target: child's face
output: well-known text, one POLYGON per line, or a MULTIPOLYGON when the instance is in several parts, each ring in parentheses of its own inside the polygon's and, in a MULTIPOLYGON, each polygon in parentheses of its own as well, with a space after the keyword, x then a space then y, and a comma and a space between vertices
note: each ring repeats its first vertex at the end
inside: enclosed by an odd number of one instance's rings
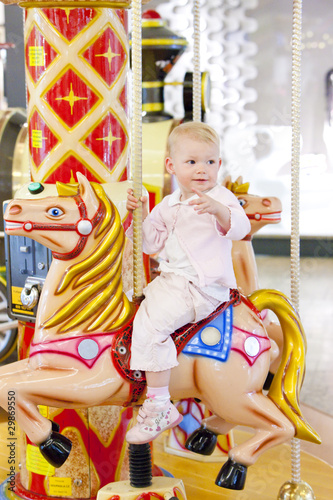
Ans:
POLYGON ((219 155, 219 149, 217 145, 212 142, 207 142, 187 137, 180 137, 173 146, 170 157, 166 158, 166 168, 168 172, 175 175, 182 194, 182 201, 189 198, 194 195, 193 187, 202 193, 214 187, 217 181, 218 172, 221 162, 219 155))

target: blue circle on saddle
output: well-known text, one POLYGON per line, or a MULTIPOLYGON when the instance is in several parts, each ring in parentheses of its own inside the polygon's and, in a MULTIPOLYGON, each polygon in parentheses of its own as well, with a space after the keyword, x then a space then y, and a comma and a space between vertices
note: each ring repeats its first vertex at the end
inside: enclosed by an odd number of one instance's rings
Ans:
POLYGON ((197 332, 184 347, 182 353, 189 355, 202 356, 212 358, 223 362, 227 361, 230 352, 232 335, 233 313, 233 307, 231 304, 227 309, 222 312, 208 323, 207 323, 201 328, 197 332))

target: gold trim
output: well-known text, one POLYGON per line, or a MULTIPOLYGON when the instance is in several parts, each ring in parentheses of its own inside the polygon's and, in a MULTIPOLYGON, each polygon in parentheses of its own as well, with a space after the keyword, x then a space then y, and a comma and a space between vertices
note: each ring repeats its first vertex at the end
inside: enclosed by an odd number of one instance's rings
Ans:
POLYGON ((48 153, 42 161, 39 166, 37 166, 33 158, 32 154, 30 150, 30 144, 29 145, 29 158, 33 165, 35 173, 39 172, 46 160, 54 150, 56 147, 63 143, 63 137, 58 135, 51 127, 51 126, 47 121, 41 111, 41 110, 38 109, 36 105, 34 105, 29 116, 27 120, 28 132, 28 143, 30 143, 30 133, 29 129, 30 123, 36 111, 38 115, 41 119, 42 119, 47 127, 56 138, 58 141, 48 153))
POLYGON ((63 8, 67 7, 78 8, 100 8, 98 7, 107 8, 118 9, 131 7, 131 2, 121 2, 117 3, 114 1, 105 1, 99 0, 95 2, 91 1, 86 1, 82 0, 78 1, 72 1, 68 0, 62 1, 63 0, 55 1, 25 1, 23 0, 17 3, 21 8, 36 8, 40 9, 45 8, 63 8))
POLYGON ((146 103, 142 105, 142 110, 147 112, 162 111, 164 107, 163 104, 164 103, 146 103))
POLYGON ((143 185, 147 190, 150 193, 155 194, 155 199, 156 205, 162 201, 163 195, 163 188, 160 187, 155 185, 144 182, 143 185))
POLYGON ((49 85, 43 91, 39 96, 41 102, 49 109, 51 114, 56 117, 67 131, 71 131, 75 130, 78 126, 92 114, 97 107, 101 105, 104 100, 104 96, 93 86, 87 77, 82 75, 75 65, 68 63, 61 71, 60 73, 56 75, 49 85), (48 102, 45 97, 46 95, 61 77, 65 75, 68 70, 72 70, 75 75, 81 80, 82 80, 91 92, 93 92, 97 99, 95 103, 87 113, 81 117, 81 119, 71 127, 61 118, 48 102))
MULTIPOLYGON (((68 40, 59 29, 55 26, 53 24, 44 12, 41 9, 39 13, 38 11, 38 16, 42 16, 51 31, 55 30, 58 37, 66 43, 66 45, 70 45, 73 41, 78 39, 78 37, 82 37, 85 32, 91 28, 93 24, 95 24, 102 15, 104 11, 98 10, 95 7, 96 16, 89 21, 74 37, 72 40, 68 40)), ((39 24, 37 24, 36 15, 33 11, 33 23, 34 21, 39 28, 39 24)), ((64 54, 60 52, 59 54, 62 58, 64 54)), ((61 8, 66 7, 65 5, 61 5, 61 8)), ((41 27, 40 30, 42 32, 41 27)), ((89 6, 86 7, 89 8, 89 6)), ((63 2, 66 3, 68 2, 63 2)))
POLYGON ((184 81, 175 81, 171 82, 164 82, 164 86, 181 86, 179 85, 184 86, 184 81))
POLYGON ((142 27, 144 28, 159 27, 163 27, 167 25, 167 23, 165 20, 161 19, 143 19, 142 22, 142 27))
POLYGON ((120 33, 114 25, 110 21, 102 28, 104 32, 98 31, 95 37, 91 38, 80 52, 78 52, 78 56, 84 63, 88 65, 90 69, 96 76, 109 90, 113 89, 123 75, 126 71, 129 66, 129 45, 125 43, 128 42, 127 34, 123 26, 123 33, 120 33), (121 68, 118 72, 117 78, 111 82, 110 87, 108 84, 87 59, 83 57, 84 52, 90 48, 106 31, 109 27, 112 32, 116 34, 116 36, 124 51, 125 56, 123 64, 121 68))
POLYGON ((159 81, 156 81, 152 82, 142 82, 142 89, 156 88, 160 88, 164 86, 164 83, 159 81))
POLYGON ((69 150, 62 156, 60 160, 58 160, 56 164, 53 164, 52 168, 51 168, 46 172, 44 174, 41 180, 38 180, 38 182, 45 183, 46 179, 52 175, 59 167, 69 156, 73 156, 77 160, 96 178, 99 183, 103 183, 106 181, 93 169, 92 169, 90 165, 85 161, 73 150, 69 150))
MULTIPOLYGON (((79 141, 80 145, 88 151, 99 163, 107 172, 108 174, 112 174, 118 167, 125 158, 128 157, 129 133, 129 127, 121 119, 115 111, 115 110, 109 107, 99 121, 94 123, 89 129, 86 133, 79 141), (124 148, 116 163, 113 166, 111 170, 109 170, 107 165, 101 160, 94 151, 87 146, 84 142, 88 137, 94 130, 104 119, 110 112, 119 122, 126 137, 126 143, 124 148)), ((125 167, 120 177, 122 176, 124 171, 126 167, 125 167)))
MULTIPOLYGON (((36 19, 34 15, 32 20, 30 28, 26 32, 24 29, 24 49, 25 65, 25 69, 26 73, 30 79, 35 90, 40 83, 42 76, 44 76, 47 71, 49 71, 61 56, 61 54, 54 44, 49 40, 47 35, 43 32, 36 19), (34 28, 44 39, 48 43, 51 48, 56 54, 56 55, 52 62, 46 67, 44 65, 44 70, 42 74, 38 78, 35 82, 30 72, 29 67, 32 68, 28 63, 28 59, 26 56, 26 49, 31 46, 28 46, 28 41, 31 34, 34 28)), ((50 21, 45 16, 45 18, 49 25, 51 25, 50 21)))
POLYGON ((188 45, 188 41, 184 39, 143 39, 142 41, 142 45, 150 46, 157 45, 166 45, 164 46, 171 45, 179 45, 186 46, 188 45))
POLYGON ((201 91, 202 109, 205 113, 209 110, 209 103, 207 94, 209 82, 209 73, 206 71, 202 73, 201 91))

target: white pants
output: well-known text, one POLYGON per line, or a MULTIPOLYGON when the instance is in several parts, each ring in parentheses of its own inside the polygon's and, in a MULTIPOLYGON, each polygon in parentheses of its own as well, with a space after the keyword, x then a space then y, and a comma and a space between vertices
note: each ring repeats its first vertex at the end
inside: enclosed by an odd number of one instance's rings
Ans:
POLYGON ((145 298, 141 304, 135 317, 133 325, 133 331, 130 368, 136 370, 157 372, 166 370, 178 365, 176 347, 170 336, 174 331, 188 323, 197 322, 206 317, 218 307, 221 302, 204 294, 184 277, 169 273, 162 273, 144 289, 145 298))

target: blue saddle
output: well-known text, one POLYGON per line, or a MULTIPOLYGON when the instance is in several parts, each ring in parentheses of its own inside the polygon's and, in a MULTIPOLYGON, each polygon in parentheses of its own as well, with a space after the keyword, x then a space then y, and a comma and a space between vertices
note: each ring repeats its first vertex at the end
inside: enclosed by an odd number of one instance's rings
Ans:
POLYGON ((233 318, 233 307, 231 304, 229 307, 209 322, 204 325, 189 341, 183 349, 182 353, 189 355, 202 356, 212 358, 223 362, 227 361, 230 351, 231 345, 233 318))

